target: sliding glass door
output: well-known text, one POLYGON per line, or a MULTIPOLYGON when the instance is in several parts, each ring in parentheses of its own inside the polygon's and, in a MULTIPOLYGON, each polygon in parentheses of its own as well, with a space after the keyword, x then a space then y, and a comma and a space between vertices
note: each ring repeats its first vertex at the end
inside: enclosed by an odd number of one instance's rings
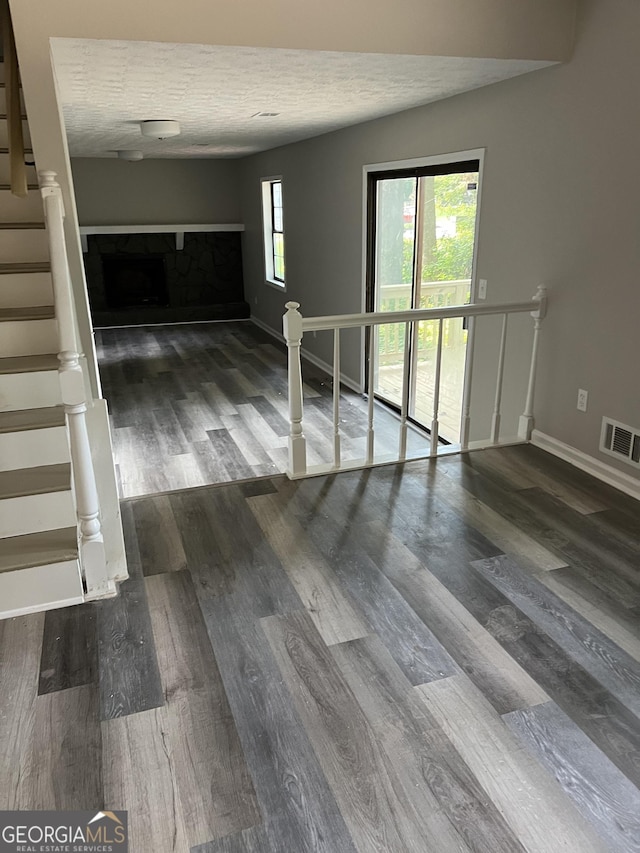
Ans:
MULTIPOLYGON (((369 309, 391 313, 412 308, 441 307, 466 303, 470 298, 476 233, 479 161, 474 160, 399 171, 369 173, 369 250, 368 255, 369 309)), ((374 395, 399 410, 402 406, 403 366, 406 347, 410 368, 406 391, 409 417, 425 428, 432 420, 434 367, 438 330, 438 322, 421 322, 409 340, 405 340, 405 323, 392 323, 379 327, 373 352, 368 355, 374 359, 374 395)), ((467 333, 462 320, 446 320, 443 324, 443 349, 440 397, 440 433, 449 442, 459 442, 466 352, 467 333)))

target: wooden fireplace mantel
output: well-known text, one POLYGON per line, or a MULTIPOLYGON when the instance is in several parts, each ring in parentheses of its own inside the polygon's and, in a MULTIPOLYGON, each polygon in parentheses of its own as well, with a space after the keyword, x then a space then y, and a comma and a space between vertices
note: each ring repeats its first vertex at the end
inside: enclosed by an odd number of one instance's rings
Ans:
POLYGON ((229 224, 186 224, 146 225, 135 224, 129 225, 88 225, 79 227, 83 253, 88 252, 88 236, 102 234, 138 234, 161 233, 174 233, 176 237, 176 250, 181 251, 184 247, 184 234, 196 232, 235 232, 244 230, 244 225, 239 223, 229 224))

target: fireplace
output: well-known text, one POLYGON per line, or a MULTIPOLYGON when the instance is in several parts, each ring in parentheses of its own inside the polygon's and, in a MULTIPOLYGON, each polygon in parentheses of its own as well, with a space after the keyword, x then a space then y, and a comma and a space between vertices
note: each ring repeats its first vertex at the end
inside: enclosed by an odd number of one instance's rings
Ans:
POLYGON ((222 231, 185 233, 182 248, 177 249, 175 233, 135 232, 131 226, 123 234, 101 233, 88 235, 84 258, 87 286, 94 326, 134 325, 248 318, 249 308, 243 297, 241 233, 234 231, 222 231))
POLYGON ((164 259, 164 255, 142 255, 124 254, 126 255, 103 256, 102 261, 106 304, 109 309, 114 310, 148 307, 161 307, 169 305, 164 259))

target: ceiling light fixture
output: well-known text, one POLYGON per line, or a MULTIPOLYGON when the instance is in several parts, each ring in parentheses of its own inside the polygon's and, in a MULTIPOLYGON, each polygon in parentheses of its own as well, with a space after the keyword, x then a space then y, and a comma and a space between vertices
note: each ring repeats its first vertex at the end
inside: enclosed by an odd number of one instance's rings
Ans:
POLYGON ((261 117, 276 117, 280 115, 279 113, 275 112, 270 112, 262 111, 256 113, 251 116, 252 118, 261 117))
POLYGON ((139 161, 143 159, 143 151, 138 150, 127 149, 129 150, 117 150, 116 153, 118 158, 127 161, 132 162, 139 161))
POLYGON ((179 122, 174 120, 145 120, 140 122, 140 126, 142 135, 158 139, 164 139, 170 137, 179 135, 181 131, 179 122))

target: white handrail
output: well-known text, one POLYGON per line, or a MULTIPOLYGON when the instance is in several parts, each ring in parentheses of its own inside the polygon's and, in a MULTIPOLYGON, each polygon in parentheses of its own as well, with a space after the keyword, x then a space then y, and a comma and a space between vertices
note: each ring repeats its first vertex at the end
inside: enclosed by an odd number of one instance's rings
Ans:
POLYGON ((521 440, 528 441, 534 426, 533 407, 540 328, 546 313, 547 301, 546 287, 540 286, 531 301, 494 305, 472 304, 426 309, 416 309, 394 312, 376 312, 303 318, 299 311, 299 303, 286 303, 287 312, 283 317, 284 334, 288 349, 290 430, 289 445, 289 476, 293 478, 307 475, 306 444, 303 428, 302 376, 300 354, 302 338, 305 331, 334 330, 334 461, 333 470, 348 466, 341 464, 338 408, 340 365, 339 330, 345 328, 367 328, 369 353, 367 431, 365 465, 374 465, 374 352, 378 326, 403 323, 406 327, 398 462, 406 458, 408 346, 409 337, 422 321, 439 321, 430 455, 436 455, 439 436, 439 406, 443 337, 443 320, 464 317, 470 318, 469 328, 467 377, 463 401, 460 448, 468 450, 471 415, 470 406, 476 317, 501 315, 503 319, 498 360, 496 390, 489 445, 499 441, 508 315, 518 313, 529 313, 534 319, 534 334, 525 408, 519 422, 518 435, 521 440))
POLYGON ((356 314, 320 316, 302 319, 302 332, 317 331, 338 328, 348 328, 395 323, 428 321, 443 319, 485 316, 499 314, 522 313, 531 312, 532 302, 542 303, 546 298, 546 291, 541 286, 532 300, 527 302, 507 303, 499 305, 488 305, 473 303, 439 308, 417 309, 389 312, 372 312, 356 314))
POLYGON ((87 400, 83 373, 78 348, 72 285, 68 263, 64 233, 64 208, 60 186, 56 181, 56 172, 42 170, 39 175, 48 238, 56 320, 59 344, 59 375, 62 400, 67 418, 75 500, 79 532, 80 561, 87 592, 92 598, 113 593, 115 587, 107 573, 106 558, 101 526, 99 500, 86 422, 87 400))

